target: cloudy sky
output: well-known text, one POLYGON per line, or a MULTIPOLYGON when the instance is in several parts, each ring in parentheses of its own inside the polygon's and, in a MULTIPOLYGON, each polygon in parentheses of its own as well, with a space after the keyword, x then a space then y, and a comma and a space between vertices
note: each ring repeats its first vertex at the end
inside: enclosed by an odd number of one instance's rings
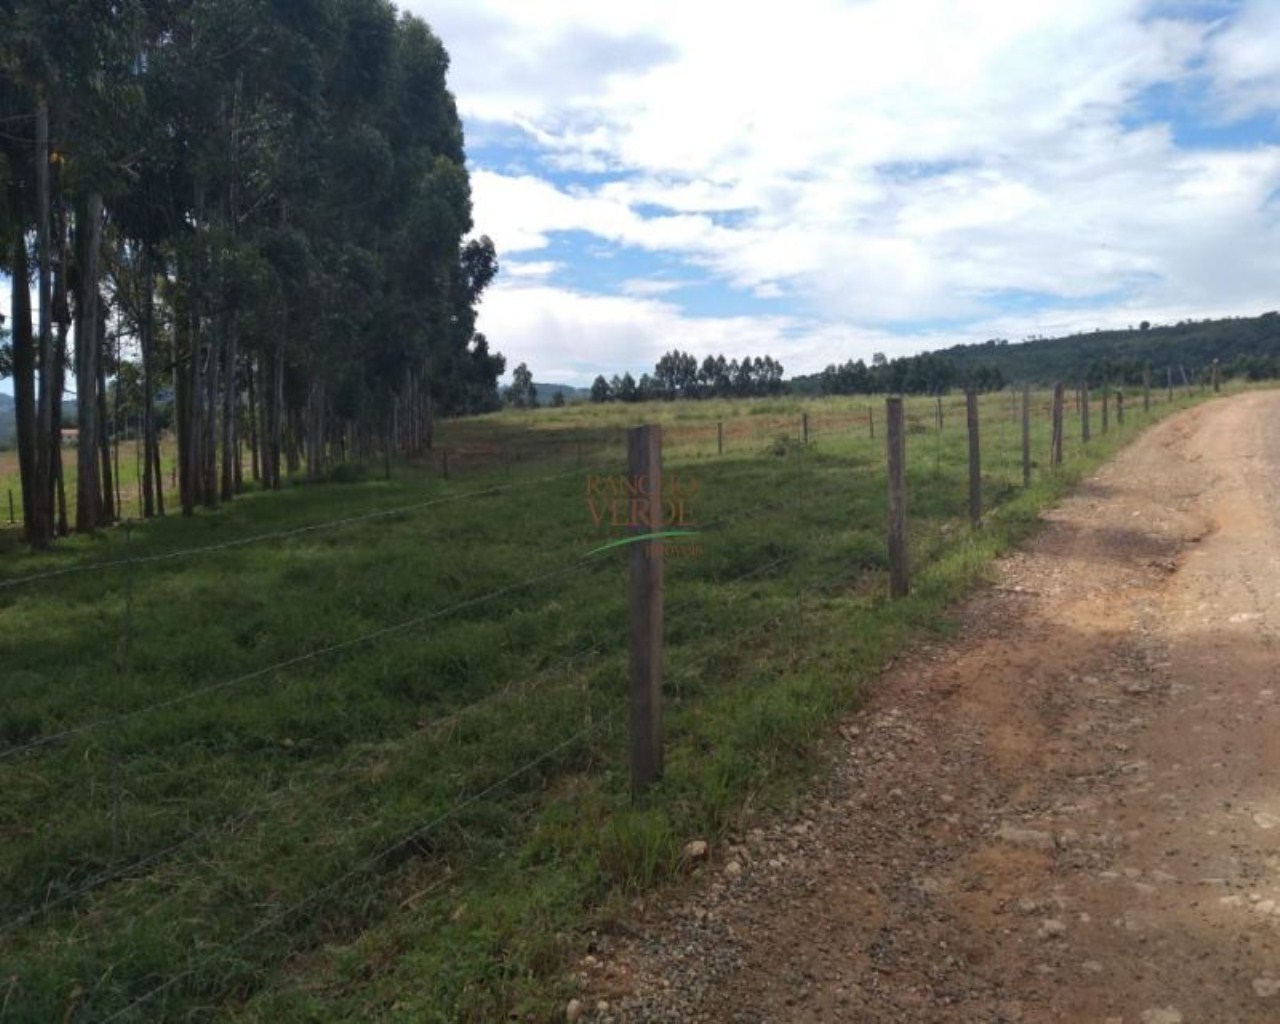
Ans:
POLYGON ((451 84, 466 124, 477 231, 492 236, 503 271, 483 303, 481 328, 512 365, 526 360, 539 380, 587 384, 599 373, 644 372, 669 348, 731 356, 772 354, 792 375, 880 351, 892 356, 955 343, 1222 315, 1251 315, 1280 306, 1280 0, 798 0, 768 4, 683 0, 400 0, 430 23, 452 55, 451 84))

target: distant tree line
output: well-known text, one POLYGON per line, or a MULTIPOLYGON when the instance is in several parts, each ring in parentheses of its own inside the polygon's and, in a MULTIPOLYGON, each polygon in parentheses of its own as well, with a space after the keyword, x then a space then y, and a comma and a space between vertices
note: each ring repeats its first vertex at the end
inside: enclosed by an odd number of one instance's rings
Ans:
POLYGON ((674 349, 659 359, 652 374, 643 374, 637 382, 629 372, 610 380, 601 375, 597 376, 591 387, 591 401, 596 403, 662 400, 773 396, 784 393, 783 365, 769 356, 727 360, 723 355, 707 356, 701 363, 692 355, 674 349))
POLYGON ((277 3, 6 0, 0 51, 0 271, 12 277, 11 344, 0 362, 14 381, 17 441, 27 539, 38 548, 68 528, 60 444, 61 426, 77 426, 75 530, 91 530, 114 520, 112 466, 106 447, 117 398, 134 398, 141 419, 144 515, 164 512, 158 441, 158 395, 170 391, 177 437, 179 495, 183 512, 231 499, 242 487, 240 450, 251 454, 252 478, 279 488, 283 469, 320 476, 332 461, 429 445, 432 414, 496 409, 503 360, 475 330, 477 302, 498 270, 493 243, 471 239, 471 203, 461 124, 446 82, 449 55, 427 25, 383 0, 306 0, 277 3), (62 424, 62 396, 75 391, 75 423, 62 424), (124 360, 137 372, 113 389, 124 360))
POLYGON ((927 353, 888 360, 878 352, 869 366, 861 359, 827 367, 818 377, 819 391, 825 395, 876 394, 942 394, 958 387, 987 391, 998 390, 1004 386, 1004 377, 996 366, 982 365, 962 368, 953 361, 931 353, 927 353))

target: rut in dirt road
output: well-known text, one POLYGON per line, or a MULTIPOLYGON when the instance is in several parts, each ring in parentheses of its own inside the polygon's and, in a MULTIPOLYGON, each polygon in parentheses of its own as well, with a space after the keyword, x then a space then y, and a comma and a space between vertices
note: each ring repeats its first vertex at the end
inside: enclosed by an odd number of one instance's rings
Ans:
POLYGON ((1038 538, 997 566, 998 583, 960 608, 961 636, 951 644, 920 649, 876 682, 864 709, 844 723, 825 778, 788 820, 764 822, 726 847, 694 892, 636 922, 634 938, 604 938, 579 967, 586 1019, 617 1021, 1097 1022, 1101 1024, 1280 1023, 1280 399, 1280 392, 1262 392, 1209 403, 1158 424, 1053 511, 1038 538))

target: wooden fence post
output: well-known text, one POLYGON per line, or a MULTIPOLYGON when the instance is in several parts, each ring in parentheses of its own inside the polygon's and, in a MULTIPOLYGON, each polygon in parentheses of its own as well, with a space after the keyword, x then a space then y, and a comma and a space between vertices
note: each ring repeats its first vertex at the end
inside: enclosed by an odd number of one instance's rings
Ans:
POLYGON ((1109 408, 1110 390, 1109 386, 1104 385, 1102 391, 1101 414, 1101 431, 1103 435, 1107 434, 1109 427, 1109 408))
POLYGON ((1219 359, 1215 358, 1212 364, 1212 385, 1214 393, 1220 393, 1220 363, 1219 359))
MULTIPOLYGON (((633 801, 663 775, 663 756, 661 710, 664 542, 660 539, 639 540, 630 545, 630 672, 631 676, 630 725, 630 760, 633 801)), ((647 425, 628 430, 628 465, 631 484, 638 495, 632 499, 631 526, 637 536, 655 533, 663 528, 661 426, 647 425)))
POLYGON ((982 508, 981 457, 980 452, 978 397, 976 390, 969 388, 966 392, 966 408, 968 443, 969 481, 969 510, 971 525, 976 528, 981 524, 982 508))
POLYGON ((722 421, 717 421, 717 443, 718 455, 723 455, 723 425, 722 421))
POLYGON ((898 598, 906 596, 909 591, 909 574, 907 562, 906 523, 905 439, 903 401, 901 397, 886 398, 888 479, 888 549, 890 572, 890 597, 898 598))
POLYGON ((803 442, 806 446, 809 441, 809 420, 808 413, 804 412, 802 415, 802 434, 803 442))
POLYGON ((868 418, 870 437, 873 441, 875 438, 875 432, 874 409, 870 405, 868 408, 868 418))
POLYGON ((1091 433, 1089 399, 1089 392, 1087 383, 1081 386, 1081 406, 1080 410, 1081 420, 1081 436, 1083 442, 1088 443, 1091 439, 1091 433))
POLYGON ((13 494, 12 489, 8 489, 9 522, 12 524, 16 524, 13 494))
POLYGON ((1118 426, 1123 426, 1124 422, 1125 404, 1124 393, 1122 389, 1117 389, 1116 394, 1116 418, 1118 426))
POLYGON ((1031 388, 1029 384, 1025 384, 1023 389, 1022 402, 1022 467, 1024 487, 1029 486, 1031 482, 1031 437, 1030 424, 1031 388))
POLYGON ((1062 464, 1063 450, 1063 423, 1064 385, 1061 381, 1054 384, 1051 412, 1052 426, 1050 461, 1051 466, 1058 466, 1062 464))

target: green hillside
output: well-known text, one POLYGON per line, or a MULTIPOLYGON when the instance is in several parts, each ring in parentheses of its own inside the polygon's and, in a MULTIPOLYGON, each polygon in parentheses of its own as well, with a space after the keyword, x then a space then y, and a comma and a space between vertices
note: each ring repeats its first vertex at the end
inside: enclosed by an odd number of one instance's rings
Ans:
POLYGON ((1223 376, 1256 380, 1280 377, 1280 313, 1272 311, 1259 316, 1185 322, 1167 326, 1151 326, 1145 322, 1132 329, 1093 332, 1049 339, 1038 338, 1017 343, 997 338, 978 344, 959 345, 867 366, 862 360, 833 364, 822 373, 794 378, 787 383, 793 395, 897 391, 931 393, 971 385, 985 391, 1011 383, 1049 384, 1053 382, 1139 384, 1149 369, 1154 385, 1194 379, 1216 359, 1220 361, 1223 376))
POLYGON ((1257 317, 1198 321, 1166 326, 1140 326, 1132 330, 1095 332, 1059 338, 1010 343, 994 340, 980 345, 959 345, 934 353, 956 363, 961 371, 977 365, 995 366, 1007 381, 1046 383, 1056 380, 1075 381, 1083 379, 1140 382, 1144 367, 1150 366, 1157 383, 1170 371, 1178 381, 1183 369, 1190 377, 1217 358, 1227 371, 1243 376, 1268 377, 1275 374, 1280 353, 1280 313, 1272 311, 1257 317))

